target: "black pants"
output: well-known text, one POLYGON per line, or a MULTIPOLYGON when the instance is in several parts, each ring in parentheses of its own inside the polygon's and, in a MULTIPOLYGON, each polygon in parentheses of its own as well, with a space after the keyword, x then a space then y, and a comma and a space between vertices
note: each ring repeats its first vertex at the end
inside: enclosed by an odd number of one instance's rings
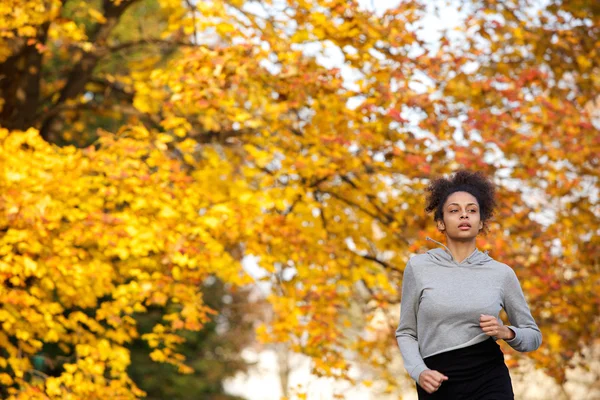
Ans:
POLYGON ((514 395, 510 376, 504 361, 504 356, 499 346, 491 337, 483 342, 467 347, 438 354, 424 359, 425 363, 429 369, 436 370, 446 375, 449 379, 443 382, 440 388, 432 394, 428 393, 417 384, 418 400, 442 399, 447 400, 514 400, 514 395))

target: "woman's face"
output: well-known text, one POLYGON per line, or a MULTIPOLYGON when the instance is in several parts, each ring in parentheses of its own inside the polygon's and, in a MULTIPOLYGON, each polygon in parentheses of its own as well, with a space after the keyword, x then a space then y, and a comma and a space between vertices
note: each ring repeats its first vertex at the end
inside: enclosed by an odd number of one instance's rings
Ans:
POLYGON ((466 241, 474 239, 483 227, 480 217, 480 209, 476 198, 468 192, 455 192, 448 197, 443 207, 443 221, 437 221, 438 229, 443 232, 451 239, 459 241, 466 241))

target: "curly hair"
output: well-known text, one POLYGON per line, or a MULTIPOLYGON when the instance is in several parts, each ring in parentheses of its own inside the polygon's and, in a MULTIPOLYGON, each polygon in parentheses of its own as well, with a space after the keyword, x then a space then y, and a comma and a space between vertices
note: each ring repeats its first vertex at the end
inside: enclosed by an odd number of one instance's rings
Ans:
POLYGON ((480 217, 484 227, 484 233, 488 228, 487 223, 492 217, 496 206, 495 193, 495 186, 482 172, 478 171, 459 170, 451 178, 438 178, 430 182, 426 189, 428 193, 425 209, 427 213, 434 211, 434 221, 443 220, 443 206, 447 199, 452 193, 460 191, 468 192, 476 198, 478 202, 480 211, 480 217))

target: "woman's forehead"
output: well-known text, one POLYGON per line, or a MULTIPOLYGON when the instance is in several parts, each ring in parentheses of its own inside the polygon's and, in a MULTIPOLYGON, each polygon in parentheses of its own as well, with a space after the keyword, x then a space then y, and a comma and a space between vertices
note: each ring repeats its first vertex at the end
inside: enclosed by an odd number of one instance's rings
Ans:
POLYGON ((460 192, 455 192, 450 195, 445 201, 445 205, 448 206, 452 204, 463 205, 465 206, 471 204, 478 205, 478 202, 475 196, 467 192, 459 191, 460 192))

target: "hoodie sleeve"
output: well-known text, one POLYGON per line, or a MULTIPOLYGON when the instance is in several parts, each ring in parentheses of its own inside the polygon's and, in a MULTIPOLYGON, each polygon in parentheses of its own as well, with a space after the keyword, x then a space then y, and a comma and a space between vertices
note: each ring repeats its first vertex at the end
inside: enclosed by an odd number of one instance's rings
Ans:
POLYGON ((417 334, 417 314, 419 303, 419 292, 415 276, 410 261, 409 261, 404 271, 402 287, 402 292, 400 318, 399 325, 395 333, 400 350, 404 361, 404 365, 411 378, 418 382, 419 376, 423 371, 428 369, 424 362, 419 350, 417 334))
POLYGON ((504 307, 511 325, 507 325, 515 334, 515 338, 505 341, 514 349, 521 352, 527 352, 535 350, 541 345, 542 339, 541 333, 531 314, 516 274, 510 267, 509 271, 505 279, 504 292, 504 307))

